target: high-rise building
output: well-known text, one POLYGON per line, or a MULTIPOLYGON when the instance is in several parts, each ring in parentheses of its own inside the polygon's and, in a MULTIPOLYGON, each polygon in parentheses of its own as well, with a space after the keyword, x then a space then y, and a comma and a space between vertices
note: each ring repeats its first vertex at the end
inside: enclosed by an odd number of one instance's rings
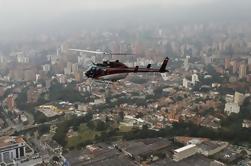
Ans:
POLYGON ((46 65, 42 65, 42 67, 43 71, 48 72, 50 71, 51 67, 51 65, 49 64, 44 64, 46 65))
POLYGON ((66 67, 64 69, 64 74, 69 75, 72 73, 72 63, 70 62, 68 62, 66 67))
POLYGON ((24 77, 24 72, 22 68, 17 68, 13 69, 10 69, 9 73, 9 77, 14 80, 19 81, 23 81, 24 77))
POLYGON ((77 59, 77 61, 79 65, 83 65, 85 61, 86 57, 84 56, 78 56, 77 59))
POLYGON ((46 89, 49 89, 51 86, 51 80, 47 80, 46 79, 45 84, 46 89))
POLYGON ((1 85, 0 86, 0 96, 3 96, 5 91, 5 87, 1 85))
POLYGON ((183 80, 183 87, 187 88, 191 88, 191 81, 185 78, 183 80))
POLYGON ((245 95, 239 92, 235 92, 234 97, 234 103, 238 104, 239 106, 242 105, 245 98, 245 95))
POLYGON ((241 79, 246 77, 247 73, 247 65, 245 64, 241 64, 239 67, 239 78, 241 79))
POLYGON ((251 64, 249 64, 248 67, 248 71, 250 74, 251 70, 251 64))
POLYGON ((229 115, 232 113, 239 113, 240 109, 240 106, 238 104, 234 103, 226 103, 225 106, 224 112, 225 112, 229 115))
POLYGON ((232 61, 231 64, 232 62, 232 72, 234 75, 237 71, 237 69, 238 65, 236 61, 232 61))
POLYGON ((15 99, 13 94, 12 94, 8 95, 8 96, 6 100, 6 103, 9 111, 14 111, 15 105, 15 99))
POLYGON ((231 65, 230 63, 231 59, 229 58, 225 58, 225 69, 229 69, 231 65))
POLYGON ((57 48, 56 51, 56 55, 59 56, 60 54, 60 48, 57 48))
POLYGON ((40 74, 35 74, 35 81, 38 82, 41 78, 40 74))
POLYGON ((248 71, 251 72, 251 57, 249 57, 248 60, 248 71))
POLYGON ((234 102, 234 95, 226 94, 225 99, 226 102, 229 103, 234 102))
POLYGON ((81 81, 82 77, 82 74, 80 72, 76 72, 75 71, 74 76, 77 82, 78 80, 78 82, 81 81))
POLYGON ((72 70, 71 70, 73 74, 77 73, 78 71, 78 65, 79 64, 75 63, 73 64, 72 65, 72 70))
POLYGON ((0 56, 0 63, 5 63, 6 60, 4 56, 0 56))
POLYGON ((190 66, 189 63, 190 56, 186 56, 186 57, 184 61, 184 68, 187 72, 188 71, 190 66))
POLYGON ((32 87, 30 87, 27 92, 27 103, 36 103, 38 101, 39 97, 42 92, 40 89, 32 87))
POLYGON ((206 65, 211 64, 213 61, 213 57, 212 56, 208 56, 205 54, 204 60, 206 65))
POLYGON ((199 81, 199 79, 197 74, 192 74, 192 84, 195 85, 197 81, 198 83, 199 81))
POLYGON ((53 65, 56 64, 56 63, 58 60, 59 59, 57 55, 47 55, 47 60, 51 62, 50 63, 53 65))
POLYGON ((62 84, 66 83, 66 79, 65 75, 61 74, 57 74, 56 77, 56 78, 60 84, 62 84))
POLYGON ((17 136, 2 136, 4 137, 0 137, 0 163, 10 163, 15 159, 19 159, 26 156, 26 152, 25 147, 26 143, 22 137, 17 136))
POLYGON ((64 74, 66 75, 70 75, 71 74, 71 70, 69 68, 65 67, 64 70, 64 74))
POLYGON ((248 65, 251 65, 251 57, 249 57, 248 60, 248 65))
POLYGON ((247 77, 247 81, 250 82, 251 82, 251 74, 248 74, 247 77))
POLYGON ((17 55, 17 62, 20 63, 29 63, 29 57, 21 55, 17 55))

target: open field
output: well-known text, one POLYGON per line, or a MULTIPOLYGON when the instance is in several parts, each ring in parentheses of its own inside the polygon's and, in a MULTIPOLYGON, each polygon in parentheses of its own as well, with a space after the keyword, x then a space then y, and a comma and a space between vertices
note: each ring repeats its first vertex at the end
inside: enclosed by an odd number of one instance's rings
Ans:
POLYGON ((74 136, 70 138, 67 138, 67 147, 76 147, 81 144, 83 143, 83 144, 87 141, 91 141, 95 139, 95 136, 101 134, 98 132, 90 129, 85 125, 87 124, 81 124, 78 130, 78 136, 74 136))

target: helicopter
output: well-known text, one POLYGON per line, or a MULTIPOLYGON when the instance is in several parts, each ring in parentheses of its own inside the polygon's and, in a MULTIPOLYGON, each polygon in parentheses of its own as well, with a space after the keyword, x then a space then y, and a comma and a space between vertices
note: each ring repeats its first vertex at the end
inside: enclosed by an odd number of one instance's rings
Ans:
MULTIPOLYGON (((166 68, 169 59, 167 56, 160 67, 161 68, 151 68, 151 64, 149 64, 145 67, 141 67, 137 66, 133 67, 129 67, 123 63, 118 60, 112 61, 103 61, 103 63, 93 63, 92 61, 92 64, 85 73, 86 77, 89 78, 96 80, 102 81, 115 82, 119 80, 125 79, 128 75, 130 73, 162 73, 169 72, 166 68)), ((111 55, 109 56, 116 55, 133 55, 135 54, 123 53, 114 53, 108 52, 94 51, 78 49, 68 49, 71 51, 90 53, 101 55, 111 55)))

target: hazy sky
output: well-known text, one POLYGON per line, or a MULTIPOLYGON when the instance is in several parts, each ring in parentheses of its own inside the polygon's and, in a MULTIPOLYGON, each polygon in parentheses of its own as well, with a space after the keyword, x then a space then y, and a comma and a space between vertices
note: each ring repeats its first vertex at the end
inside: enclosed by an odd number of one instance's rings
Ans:
POLYGON ((198 20, 237 19, 242 18, 247 19, 251 19, 251 0, 0 0, 0 33, 11 32, 12 29, 18 30, 18 29, 44 26, 48 25, 52 26, 53 24, 60 23, 60 25, 66 24, 67 25, 72 24, 73 27, 76 22, 84 22, 88 20, 88 24, 97 21, 101 21, 105 20, 109 23, 114 23, 114 18, 116 21, 121 20, 135 20, 139 21, 141 19, 152 21, 153 20, 159 21, 178 20, 186 21, 186 22, 198 19, 198 20))
POLYGON ((125 8, 137 5, 143 6, 146 5, 156 5, 170 7, 178 6, 191 5, 195 5, 205 3, 207 3, 215 0, 0 0, 0 8, 2 12, 16 12, 14 13, 23 12, 27 13, 34 12, 44 12, 42 13, 49 12, 68 12, 74 10, 78 10, 89 9, 93 10, 104 9, 125 8))
POLYGON ((13 19, 30 19, 36 17, 42 18, 59 17, 63 15, 72 13, 73 12, 78 12, 82 11, 84 12, 89 11, 93 11, 97 12, 97 16, 100 11, 123 10, 130 10, 130 8, 140 8, 153 6, 155 8, 160 8, 172 9, 187 6, 194 6, 202 4, 210 3, 210 1, 216 1, 214 0, 0 0, 0 16, 1 20, 6 21, 10 18, 13 19))

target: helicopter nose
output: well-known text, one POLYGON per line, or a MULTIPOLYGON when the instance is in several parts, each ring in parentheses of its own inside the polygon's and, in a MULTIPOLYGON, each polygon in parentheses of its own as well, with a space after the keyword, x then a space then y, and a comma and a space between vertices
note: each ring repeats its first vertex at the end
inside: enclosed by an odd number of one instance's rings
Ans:
POLYGON ((87 72, 85 72, 85 75, 88 79, 90 76, 91 75, 87 72))

